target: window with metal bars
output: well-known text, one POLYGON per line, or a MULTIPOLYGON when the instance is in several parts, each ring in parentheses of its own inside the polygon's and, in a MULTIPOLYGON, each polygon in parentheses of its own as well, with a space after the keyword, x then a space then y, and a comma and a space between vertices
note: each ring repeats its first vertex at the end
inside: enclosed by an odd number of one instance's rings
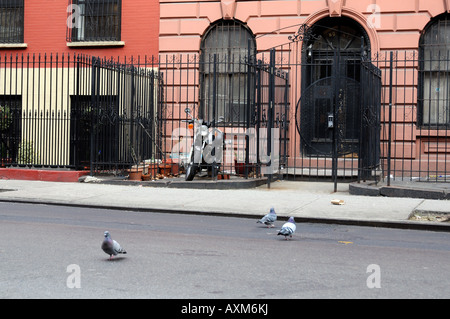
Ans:
POLYGON ((24 0, 0 0, 0 43, 5 44, 19 43, 23 43, 24 39, 24 0))
POLYGON ((67 23, 68 27, 67 38, 67 42, 117 41, 121 41, 121 0, 69 0, 69 15, 67 23))
POLYGON ((424 30, 420 39, 419 48, 419 72, 418 105, 418 115, 419 125, 428 128, 448 128, 450 125, 450 14, 444 14, 435 18, 424 30))
POLYGON ((223 119, 225 123, 235 125, 244 125, 248 116, 246 105, 248 104, 248 80, 253 86, 254 75, 250 80, 248 77, 248 64, 247 60, 249 53, 254 57, 256 46, 255 38, 251 31, 241 22, 234 20, 221 20, 210 27, 203 37, 201 45, 201 63, 200 67, 201 77, 201 85, 200 96, 202 116, 210 121, 223 119))

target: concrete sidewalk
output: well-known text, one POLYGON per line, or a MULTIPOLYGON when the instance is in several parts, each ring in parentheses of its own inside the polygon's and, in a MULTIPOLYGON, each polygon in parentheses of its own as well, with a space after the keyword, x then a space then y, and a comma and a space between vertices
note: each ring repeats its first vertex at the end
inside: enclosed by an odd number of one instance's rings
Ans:
POLYGON ((244 216, 259 219, 274 206, 280 221, 294 215, 297 222, 314 222, 369 226, 450 231, 450 222, 425 222, 408 220, 413 213, 425 214, 429 213, 450 214, 450 201, 430 199, 351 195, 349 191, 349 184, 338 184, 338 191, 334 194, 332 182, 322 182, 278 181, 272 182, 270 190, 266 185, 242 189, 200 189, 157 187, 146 187, 141 183, 132 184, 74 183, 67 183, 36 181, 0 180, 0 201, 60 205, 160 212, 230 215, 231 216, 244 216), (343 205, 331 204, 334 199, 343 200, 343 205))

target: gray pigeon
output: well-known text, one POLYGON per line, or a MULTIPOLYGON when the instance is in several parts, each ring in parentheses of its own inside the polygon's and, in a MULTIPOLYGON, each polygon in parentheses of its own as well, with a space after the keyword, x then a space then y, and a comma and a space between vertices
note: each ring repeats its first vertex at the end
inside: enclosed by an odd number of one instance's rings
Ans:
POLYGON ((257 223, 261 223, 267 225, 267 227, 274 227, 273 223, 276 221, 277 217, 277 216, 273 207, 269 209, 271 211, 259 220, 258 219, 257 223))
POLYGON ((296 225, 293 217, 290 217, 286 223, 284 224, 280 230, 277 235, 284 235, 286 240, 288 239, 287 237, 288 235, 291 239, 292 238, 292 234, 294 233, 296 229, 296 225))
POLYGON ((120 244, 116 241, 112 239, 110 234, 107 230, 104 233, 104 239, 101 246, 102 249, 105 253, 110 255, 110 259, 118 254, 125 254, 127 253, 124 248, 122 248, 120 244))

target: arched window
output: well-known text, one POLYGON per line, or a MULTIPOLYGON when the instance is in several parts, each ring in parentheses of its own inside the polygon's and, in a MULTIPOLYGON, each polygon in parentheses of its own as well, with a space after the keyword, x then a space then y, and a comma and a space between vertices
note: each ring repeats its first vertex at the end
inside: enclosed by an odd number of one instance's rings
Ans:
POLYGON ((247 62, 249 54, 254 56, 256 48, 255 38, 251 31, 241 22, 234 20, 221 20, 211 26, 204 35, 201 43, 200 76, 201 83, 200 94, 200 99, 202 116, 209 121, 223 119, 225 123, 235 125, 243 125, 248 117, 246 105, 248 104, 248 80, 249 82, 247 62))
POLYGON ((420 39, 419 48, 419 77, 418 100, 418 117, 419 125, 428 128, 446 128, 450 126, 450 14, 442 14, 431 21, 425 28, 420 39))

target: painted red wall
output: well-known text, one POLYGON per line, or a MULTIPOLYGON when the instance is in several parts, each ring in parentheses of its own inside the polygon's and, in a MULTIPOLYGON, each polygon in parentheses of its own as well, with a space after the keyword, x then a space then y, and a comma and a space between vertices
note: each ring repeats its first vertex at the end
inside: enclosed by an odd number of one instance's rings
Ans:
POLYGON ((103 57, 130 57, 158 55, 159 19, 159 0, 122 0, 122 12, 121 41, 125 41, 125 45, 120 47, 83 47, 69 48, 66 41, 67 23, 68 14, 67 11, 68 1, 56 0, 47 0, 43 1, 25 0, 24 17, 24 42, 28 47, 24 49, 0 49, 0 55, 9 54, 26 54, 51 53, 66 54, 81 53, 103 57))

